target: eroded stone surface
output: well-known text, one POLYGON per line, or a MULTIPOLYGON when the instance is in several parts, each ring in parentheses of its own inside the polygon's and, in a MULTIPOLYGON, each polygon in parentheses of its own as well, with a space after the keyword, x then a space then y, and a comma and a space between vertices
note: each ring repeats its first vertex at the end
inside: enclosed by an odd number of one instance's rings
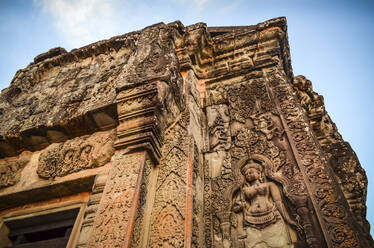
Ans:
POLYGON ((21 172, 23 168, 29 161, 31 156, 31 152, 24 152, 18 156, 10 158, 0 159, 0 188, 11 186, 16 184, 20 180, 21 172))
POLYGON ((115 102, 115 84, 118 80, 117 78, 133 52, 137 35, 135 34, 112 38, 111 40, 95 43, 86 47, 45 59, 37 63, 32 63, 26 68, 18 71, 12 81, 10 87, 3 90, 0 96, 0 120, 2 124, 0 128, 0 156, 9 156, 16 155, 20 149, 38 150, 53 142, 59 142, 75 136, 91 133, 103 126, 114 125, 116 121, 115 111, 109 106, 115 102), (98 110, 105 113, 112 119, 104 122, 96 121, 94 115, 98 110))
POLYGON ((310 124, 324 151, 326 153, 333 170, 338 179, 338 182, 346 198, 355 220, 362 228, 364 234, 368 235, 370 231, 370 226, 366 219, 366 199, 368 180, 365 172, 361 166, 355 153, 347 142, 344 141, 339 133, 335 124, 331 119, 325 109, 323 97, 312 90, 312 83, 306 78, 300 75, 294 78, 293 84, 299 99, 302 107, 304 108, 310 120, 310 124))

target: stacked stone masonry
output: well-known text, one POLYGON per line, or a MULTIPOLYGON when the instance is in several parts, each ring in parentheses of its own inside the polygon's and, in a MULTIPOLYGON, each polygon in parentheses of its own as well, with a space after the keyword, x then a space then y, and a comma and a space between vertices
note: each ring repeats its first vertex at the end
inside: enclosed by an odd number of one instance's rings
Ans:
POLYGON ((97 42, 69 52, 59 47, 37 56, 30 65, 16 73, 9 87, 1 91, 0 99, 0 247, 11 247, 14 241, 8 237, 12 232, 10 221, 38 215, 44 211, 79 205, 80 211, 66 247, 214 247, 221 248, 238 247, 249 248, 268 247, 323 248, 374 247, 366 214, 367 177, 351 147, 342 138, 325 109, 323 97, 313 91, 311 82, 303 76, 293 76, 288 43, 286 18, 276 18, 251 26, 223 27, 210 27, 203 23, 185 27, 178 21, 169 24, 159 23, 134 32, 97 42))

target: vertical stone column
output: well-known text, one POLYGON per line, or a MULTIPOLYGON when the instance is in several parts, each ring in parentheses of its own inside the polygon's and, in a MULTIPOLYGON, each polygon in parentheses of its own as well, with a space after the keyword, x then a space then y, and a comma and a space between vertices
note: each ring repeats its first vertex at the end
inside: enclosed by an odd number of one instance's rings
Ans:
POLYGON ((200 97, 197 87, 197 80, 194 76, 193 72, 191 71, 184 75, 184 91, 185 107, 183 112, 174 123, 169 126, 165 133, 164 145, 161 150, 162 154, 160 161, 159 170, 155 194, 155 200, 152 211, 150 230, 148 243, 144 247, 203 247, 203 219, 202 214, 203 194, 202 196, 203 185, 201 175, 201 148, 203 144, 201 134, 201 112, 200 97))
POLYGON ((96 176, 92 191, 92 193, 87 204, 84 215, 84 219, 82 225, 78 242, 76 246, 76 248, 84 248, 88 247, 89 238, 90 238, 92 230, 94 220, 103 192, 108 175, 108 173, 106 169, 105 171, 101 173, 96 176))
POLYGON ((90 239, 90 247, 132 247, 131 243, 139 206, 142 184, 144 184, 143 177, 149 175, 149 170, 146 166, 151 167, 158 162, 160 156, 161 136, 160 134, 162 127, 159 113, 161 104, 158 87, 162 82, 155 81, 148 82, 125 88, 118 93, 117 98, 117 107, 119 122, 117 129, 117 135, 118 139, 115 144, 116 152, 113 158, 113 162, 98 210, 94 221, 93 228, 90 239))
POLYGON ((149 239, 147 247, 191 247, 192 225, 192 169, 194 156, 193 143, 193 138, 188 134, 189 116, 189 112, 183 114, 179 120, 169 129, 165 135, 165 144, 162 149, 162 158, 160 162, 160 170, 158 174, 155 196, 155 202, 153 207, 149 239))

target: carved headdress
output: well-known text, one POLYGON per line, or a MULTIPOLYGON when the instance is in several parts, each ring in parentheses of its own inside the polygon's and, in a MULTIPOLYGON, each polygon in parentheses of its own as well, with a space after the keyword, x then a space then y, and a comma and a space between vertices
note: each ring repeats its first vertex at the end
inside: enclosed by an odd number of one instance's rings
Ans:
POLYGON ((260 172, 261 176, 260 181, 263 181, 265 177, 265 170, 268 169, 267 167, 271 166, 271 162, 265 156, 257 154, 253 154, 253 155, 246 157, 245 157, 238 161, 237 167, 239 171, 242 175, 245 175, 245 173, 248 169, 253 168, 254 168, 260 172))
POLYGON ((248 169, 253 168, 257 169, 261 174, 263 170, 263 167, 259 164, 255 162, 251 159, 247 159, 246 161, 247 162, 243 164, 240 170, 243 175, 248 169))

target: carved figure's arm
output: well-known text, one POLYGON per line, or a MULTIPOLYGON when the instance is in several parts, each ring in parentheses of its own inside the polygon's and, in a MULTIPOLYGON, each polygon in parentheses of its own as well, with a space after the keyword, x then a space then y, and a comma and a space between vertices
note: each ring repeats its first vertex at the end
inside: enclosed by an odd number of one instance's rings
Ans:
POLYGON ((271 182, 269 183, 271 195, 275 203, 277 208, 284 219, 287 223, 297 228, 297 229, 301 229, 302 227, 296 222, 291 219, 282 201, 281 193, 277 185, 271 182))
POLYGON ((243 211, 244 207, 244 201, 243 203, 241 188, 239 187, 235 190, 236 192, 233 198, 232 211, 236 213, 243 211))

